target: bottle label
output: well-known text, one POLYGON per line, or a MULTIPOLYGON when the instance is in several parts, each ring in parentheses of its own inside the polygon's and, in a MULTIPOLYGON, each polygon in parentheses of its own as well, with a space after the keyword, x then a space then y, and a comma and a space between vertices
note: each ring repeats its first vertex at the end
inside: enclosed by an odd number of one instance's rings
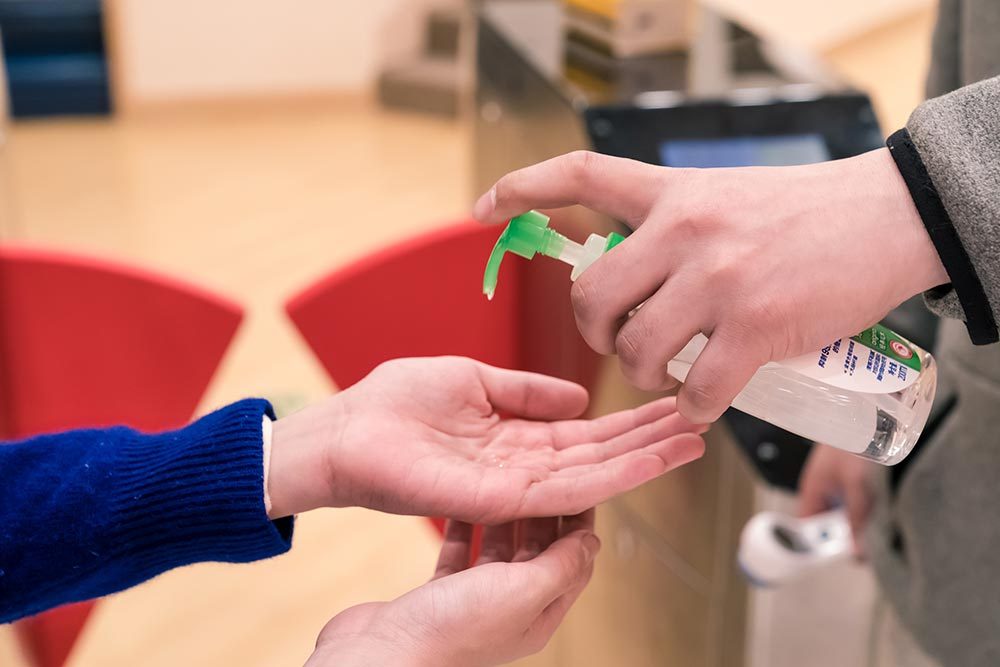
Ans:
POLYGON ((816 352, 780 362, 780 365, 835 387, 866 393, 893 393, 903 390, 915 382, 921 372, 921 362, 919 353, 910 342, 883 326, 878 324, 855 336, 838 340, 816 352))

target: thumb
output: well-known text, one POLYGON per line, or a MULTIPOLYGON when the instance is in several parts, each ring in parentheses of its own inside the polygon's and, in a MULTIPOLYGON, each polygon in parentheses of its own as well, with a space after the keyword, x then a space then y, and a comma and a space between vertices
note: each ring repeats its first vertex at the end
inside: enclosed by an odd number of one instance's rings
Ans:
POLYGON ((489 401, 494 408, 518 417, 543 420, 553 420, 574 418, 582 414, 588 405, 589 399, 586 389, 572 382, 539 374, 498 368, 477 362, 479 377, 489 401))
POLYGON ((589 582, 594 570, 593 563, 587 569, 580 581, 574 584, 569 590, 546 607, 532 626, 530 632, 538 633, 549 638, 557 629, 570 609, 582 593, 589 582))
POLYGON ((595 534, 587 530, 579 530, 560 538, 541 554, 530 561, 524 563, 525 570, 533 582, 532 594, 540 610, 548 607, 551 603, 589 578, 590 568, 602 544, 595 534))

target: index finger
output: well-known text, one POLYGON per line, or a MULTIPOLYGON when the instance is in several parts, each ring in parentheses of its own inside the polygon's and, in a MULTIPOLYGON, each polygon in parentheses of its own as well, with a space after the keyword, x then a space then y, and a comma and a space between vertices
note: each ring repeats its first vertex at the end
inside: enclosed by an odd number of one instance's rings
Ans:
POLYGON ((588 151, 576 151, 507 174, 476 202, 473 215, 480 222, 499 223, 534 208, 557 208, 578 204, 623 221, 635 228, 645 218, 656 199, 661 179, 661 168, 633 160, 608 156, 588 151))

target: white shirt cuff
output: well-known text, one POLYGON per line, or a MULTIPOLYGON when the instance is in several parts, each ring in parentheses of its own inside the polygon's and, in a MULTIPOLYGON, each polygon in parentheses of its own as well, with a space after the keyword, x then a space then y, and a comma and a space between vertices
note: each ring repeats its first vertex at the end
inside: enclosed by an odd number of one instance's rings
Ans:
POLYGON ((268 486, 272 435, 273 425, 271 419, 265 414, 262 419, 263 466, 263 488, 265 508, 269 515, 271 508, 271 500, 269 495, 268 486))

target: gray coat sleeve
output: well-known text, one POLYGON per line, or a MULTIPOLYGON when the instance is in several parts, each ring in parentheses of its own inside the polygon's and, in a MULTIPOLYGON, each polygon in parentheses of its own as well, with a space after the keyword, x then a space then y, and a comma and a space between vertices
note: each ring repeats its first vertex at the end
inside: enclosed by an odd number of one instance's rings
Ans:
POLYGON ((971 307, 982 309, 982 315, 995 322, 1000 321, 1000 77, 994 77, 927 101, 918 107, 910 117, 906 129, 957 237, 957 241, 967 258, 965 270, 965 284, 977 280, 982 288, 976 296, 976 289, 963 289, 955 262, 950 262, 940 244, 936 243, 952 282, 925 295, 928 304, 937 314, 971 321, 971 307))

